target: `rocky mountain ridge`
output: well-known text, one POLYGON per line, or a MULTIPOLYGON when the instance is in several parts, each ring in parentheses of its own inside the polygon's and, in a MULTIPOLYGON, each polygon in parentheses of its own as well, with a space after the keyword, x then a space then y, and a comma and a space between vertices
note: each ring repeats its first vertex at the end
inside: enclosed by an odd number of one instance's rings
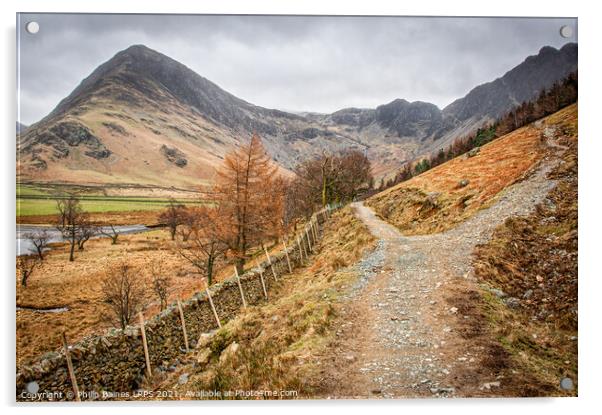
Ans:
POLYGON ((418 155, 445 146, 454 139, 510 110, 514 105, 534 97, 541 91, 577 69, 577 44, 568 44, 559 50, 546 46, 500 78, 477 87, 442 110, 430 103, 398 99, 373 109, 346 108, 330 114, 303 113, 297 114, 256 106, 229 93, 177 61, 142 45, 135 45, 118 53, 91 74, 45 118, 29 127, 19 138, 18 173, 22 180, 50 181, 58 178, 75 182, 167 184, 194 187, 209 182, 225 153, 247 139, 254 132, 259 133, 272 157, 285 169, 292 169, 299 161, 325 151, 333 152, 351 148, 365 151, 373 162, 375 176, 382 175, 418 155))

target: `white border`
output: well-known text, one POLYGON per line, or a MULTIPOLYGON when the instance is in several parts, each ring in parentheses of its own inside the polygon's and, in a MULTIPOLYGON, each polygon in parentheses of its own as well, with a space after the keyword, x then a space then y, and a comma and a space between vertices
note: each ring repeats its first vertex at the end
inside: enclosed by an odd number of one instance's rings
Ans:
POLYGON ((44 412, 49 414, 94 413, 120 413, 145 411, 150 414, 163 414, 173 403, 104 406, 90 405, 84 409, 70 405, 14 406, 14 383, 14 291, 14 221, 15 215, 14 194, 15 155, 14 132, 16 115, 15 92, 16 87, 15 52, 15 13, 19 11, 42 12, 199 13, 255 14, 437 15, 458 16, 575 16, 579 18, 579 76, 580 80, 579 119, 580 142, 579 203, 580 228, 579 237, 579 286, 580 331, 579 398, 563 399, 452 400, 440 401, 435 400, 382 402, 369 401, 345 402, 304 401, 288 402, 180 403, 177 410, 182 412, 207 413, 250 412, 300 414, 317 411, 343 411, 362 414, 373 409, 379 412, 455 413, 470 414, 506 414, 510 411, 524 410, 560 414, 588 412, 599 402, 602 370, 600 363, 600 317, 601 275, 596 259, 602 249, 600 224, 601 188, 602 126, 600 113, 602 94, 599 81, 602 73, 600 58, 601 23, 594 1, 542 1, 508 0, 493 2, 460 0, 448 1, 414 1, 406 3, 380 0, 355 0, 337 1, 315 0, 300 1, 270 0, 191 1, 171 0, 146 0, 142 1, 106 0, 101 1, 33 0, 10 1, 3 0, 1 4, 2 38, 2 108, 0 112, 3 161, 1 171, 3 233, 1 253, 5 272, 2 308, 4 335, 0 345, 3 360, 0 390, 2 401, 9 413, 25 413, 44 412))

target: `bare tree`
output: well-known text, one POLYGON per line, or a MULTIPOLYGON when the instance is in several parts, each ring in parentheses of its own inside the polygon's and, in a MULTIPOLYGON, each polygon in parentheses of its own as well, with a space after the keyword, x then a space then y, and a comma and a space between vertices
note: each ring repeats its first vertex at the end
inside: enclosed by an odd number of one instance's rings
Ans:
POLYGON ((191 236, 192 232, 196 225, 197 217, 187 209, 181 213, 181 226, 179 226, 177 232, 182 241, 184 242, 188 241, 189 237, 191 236))
POLYGON ((110 238, 111 238, 111 244, 113 245, 117 244, 118 236, 119 238, 120 233, 118 233, 114 226, 111 223, 108 228, 102 226, 98 228, 99 233, 110 238))
POLYGON ((17 267, 21 276, 21 285, 26 288, 27 282, 29 278, 32 274, 35 268, 40 264, 40 260, 36 256, 28 255, 21 255, 17 257, 17 267))
POLYGON ((85 243, 91 238, 98 234, 98 230, 96 226, 95 226, 89 221, 86 216, 80 223, 76 238, 77 242, 78 250, 83 251, 85 243))
POLYGON ((82 223, 87 222, 87 213, 83 211, 82 207, 78 198, 71 194, 68 198, 61 198, 56 200, 57 211, 59 212, 57 218, 57 228, 61 233, 64 239, 70 243, 70 250, 69 261, 74 261, 74 250, 80 236, 82 223))
POLYGON ((40 261, 44 261, 44 251, 47 247, 50 239, 50 233, 46 230, 42 230, 35 232, 29 232, 24 234, 25 239, 29 240, 29 241, 34 247, 36 251, 40 261))
POLYGON ((108 272, 102 284, 102 289, 103 299, 113 313, 120 327, 123 329, 128 326, 135 316, 137 312, 141 310, 144 296, 143 282, 131 268, 128 264, 123 263, 114 269, 108 272))
POLYGON ((362 193, 372 188, 374 184, 374 180, 371 173, 371 165, 367 156, 363 153, 357 150, 349 150, 339 156, 339 164, 340 168, 339 175, 339 185, 336 191, 340 196, 340 201, 352 201, 362 193))
POLYGON ((174 240, 179 226, 183 223, 186 211, 186 207, 182 204, 178 203, 173 198, 169 198, 169 203, 166 209, 161 213, 159 217, 159 221, 167 226, 168 226, 172 240, 174 240))
POLYGON ((153 291, 157 296, 159 298, 161 311, 165 309, 171 292, 171 284, 172 282, 170 277, 164 273, 163 268, 160 263, 152 262, 149 267, 152 279, 152 287, 153 291))
POLYGON ((187 239, 179 241, 177 247, 178 253, 195 267, 207 278, 208 285, 211 285, 213 281, 214 268, 216 261, 226 253, 228 247, 224 240, 224 235, 220 216, 221 208, 217 206, 212 208, 205 207, 201 207, 190 211, 190 215, 194 216, 195 219, 189 230, 187 239))
POLYGON ((306 185, 304 181, 298 178, 289 181, 286 189, 284 203, 284 215, 283 220, 286 227, 292 226, 296 230, 300 219, 304 217, 309 218, 318 204, 316 195, 312 193, 312 188, 306 185))
MULTIPOLYGON (((349 150, 336 155, 323 154, 320 158, 305 161, 296 168, 296 177, 289 186, 286 199, 287 204, 285 211, 290 216, 302 215, 307 216, 317 207, 321 205, 323 207, 331 203, 352 201, 361 194, 372 188, 374 182, 371 173, 371 165, 366 155, 356 150, 349 150)), ((291 217, 286 219, 291 222, 291 217)))

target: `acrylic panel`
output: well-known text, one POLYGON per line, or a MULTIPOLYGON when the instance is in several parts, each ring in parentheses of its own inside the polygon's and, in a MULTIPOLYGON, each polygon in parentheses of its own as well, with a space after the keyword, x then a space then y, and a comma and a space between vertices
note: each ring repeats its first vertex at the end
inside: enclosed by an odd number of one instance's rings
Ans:
POLYGON ((18 98, 16 196, 16 401, 71 401, 251 399, 364 399, 577 396, 577 89, 577 18, 556 18, 234 15, 70 14, 17 14, 18 98))

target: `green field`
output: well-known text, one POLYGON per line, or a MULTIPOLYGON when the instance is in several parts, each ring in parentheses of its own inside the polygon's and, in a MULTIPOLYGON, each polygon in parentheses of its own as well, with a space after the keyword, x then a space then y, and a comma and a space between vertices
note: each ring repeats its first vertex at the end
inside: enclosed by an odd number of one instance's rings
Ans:
MULTIPOLYGON (((79 196, 78 197, 84 210, 90 213, 162 210, 170 203, 169 199, 134 196, 105 196, 98 192, 90 192, 79 196)), ((51 215, 57 213, 55 195, 45 189, 33 186, 25 185, 18 185, 16 191, 17 195, 16 202, 16 212, 17 216, 51 215)), ((188 199, 190 200, 177 200, 178 203, 189 205, 202 204, 203 202, 199 200, 188 199)))

